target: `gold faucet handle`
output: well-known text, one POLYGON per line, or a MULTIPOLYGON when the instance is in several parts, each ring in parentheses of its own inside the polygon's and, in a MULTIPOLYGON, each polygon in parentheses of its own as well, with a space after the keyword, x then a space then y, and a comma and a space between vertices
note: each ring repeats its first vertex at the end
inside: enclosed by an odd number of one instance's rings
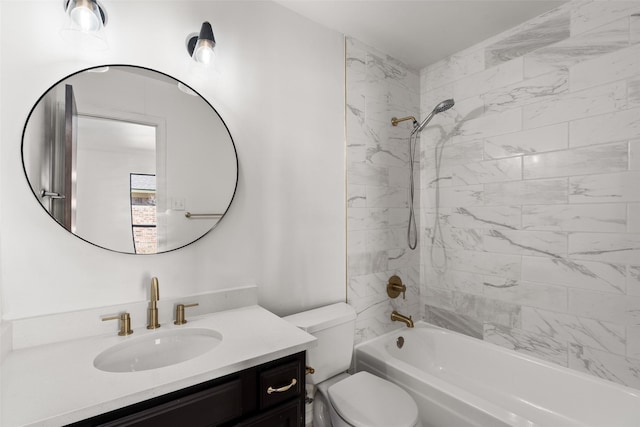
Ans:
POLYGON ((401 292, 404 300, 406 298, 406 285, 403 284, 401 278, 395 275, 390 277, 387 286, 387 292, 388 296, 392 298, 397 298, 401 292))
POLYGON ((120 320, 120 328, 117 336, 124 336, 132 334, 133 332, 130 325, 130 314, 125 312, 119 315, 111 316, 106 317, 102 318, 102 321, 113 320, 120 320))
POLYGON ((185 318, 185 308, 198 306, 200 304, 196 303, 191 303, 193 304, 178 304, 176 307, 176 311, 174 324, 177 325, 181 325, 187 323, 187 321, 185 318))

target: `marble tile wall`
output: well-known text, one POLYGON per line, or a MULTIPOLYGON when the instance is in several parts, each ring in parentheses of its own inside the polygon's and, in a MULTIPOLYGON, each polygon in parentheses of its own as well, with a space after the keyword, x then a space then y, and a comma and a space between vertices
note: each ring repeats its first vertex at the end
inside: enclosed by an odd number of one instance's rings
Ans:
POLYGON ((441 100, 455 97, 456 107, 435 117, 421 137, 421 214, 420 294, 422 315, 428 321, 517 351, 640 389, 640 1, 574 1, 420 71, 420 107, 422 118, 441 100))
MULTIPOLYGON (((409 177, 409 157, 408 138, 411 122, 403 122, 397 128, 391 125, 391 117, 419 116, 419 75, 399 62, 352 38, 346 38, 347 187, 347 238, 348 278, 347 301, 357 310, 356 341, 360 342, 402 326, 389 320, 394 308, 403 314, 418 318, 420 314, 419 291, 419 250, 411 251, 407 244, 409 177), (407 286, 406 299, 399 298, 392 300, 386 295, 386 285, 391 275, 399 275, 407 286)), ((416 161, 416 184, 420 184, 419 167, 416 161)), ((416 191, 416 215, 419 216, 419 195, 416 191)))

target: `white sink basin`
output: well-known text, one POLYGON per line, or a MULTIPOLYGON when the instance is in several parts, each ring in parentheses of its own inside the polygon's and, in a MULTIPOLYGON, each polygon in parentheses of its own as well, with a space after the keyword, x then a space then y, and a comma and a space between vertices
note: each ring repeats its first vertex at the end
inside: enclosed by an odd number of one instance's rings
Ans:
POLYGON ((186 328, 155 332, 139 338, 132 337, 101 352, 94 360, 94 365, 97 369, 108 372, 134 372, 160 368, 184 362, 190 360, 214 349, 222 340, 222 335, 214 330, 198 328, 186 328))

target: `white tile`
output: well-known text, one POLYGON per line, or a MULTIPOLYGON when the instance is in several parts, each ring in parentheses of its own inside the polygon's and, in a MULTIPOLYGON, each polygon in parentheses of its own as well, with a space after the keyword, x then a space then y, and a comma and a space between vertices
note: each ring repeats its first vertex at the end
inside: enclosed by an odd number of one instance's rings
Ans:
POLYGON ((640 170, 640 140, 634 140, 629 143, 629 170, 640 170))
POLYGON ((569 255, 572 259, 595 260, 615 263, 628 264, 638 263, 640 260, 640 234, 618 233, 572 233, 569 237, 569 255))
POLYGON ((569 289, 569 313, 588 318, 625 325, 640 325, 640 310, 637 309, 640 305, 640 297, 634 296, 609 294, 605 293, 591 292, 575 289, 569 289))
MULTIPOLYGON (((640 203, 629 203, 628 208, 627 215, 628 227, 627 231, 631 233, 640 233, 640 203)), ((640 265, 640 260, 638 262, 640 265)))
POLYGON ((348 184, 364 185, 383 186, 388 185, 389 181, 388 176, 389 173, 387 168, 365 163, 353 163, 348 165, 347 170, 347 180, 348 184))
POLYGON ((449 167, 462 164, 465 164, 476 161, 481 161, 483 158, 483 142, 479 139, 474 141, 459 143, 446 143, 430 150, 425 150, 425 167, 435 170, 436 164, 436 159, 440 158, 440 167, 449 167), (443 152, 440 154, 440 149, 443 152))
POLYGON ((367 207, 373 208, 404 207, 408 206, 408 193, 407 189, 403 188, 377 187, 373 186, 367 186, 366 191, 367 203, 367 207))
POLYGON ((529 77, 542 74, 552 70, 565 69, 577 63, 611 52, 627 47, 629 42, 629 28, 628 19, 618 19, 577 36, 568 38, 563 41, 535 51, 525 57, 525 76, 529 77))
POLYGON ((627 279, 627 295, 640 296, 640 266, 628 266, 627 279))
POLYGON ((502 112, 496 113, 487 113, 473 119, 462 121, 459 125, 451 139, 451 143, 458 143, 464 141, 481 139, 516 132, 522 130, 522 113, 519 107, 502 112))
POLYGON ((559 15, 553 16, 540 22, 534 22, 533 25, 498 41, 490 45, 485 48, 485 62, 487 67, 491 67, 509 60, 520 57, 527 53, 535 51, 563 40, 569 37, 570 33, 570 16, 568 11, 559 15))
POLYGON ((482 95, 487 110, 492 111, 502 111, 511 108, 519 107, 553 98, 569 90, 568 72, 565 70, 555 70, 549 73, 506 86, 487 92, 482 95))
POLYGON ((474 251, 457 251, 449 250, 447 252, 449 268, 454 270, 486 275, 503 277, 513 279, 519 279, 521 272, 521 257, 517 255, 503 254, 498 257, 490 253, 474 251))
POLYGON ((452 186, 462 185, 479 184, 497 182, 513 181, 522 179, 522 162, 520 157, 513 157, 504 159, 475 162, 462 165, 457 165, 452 168, 452 186))
POLYGON ((347 234, 347 254, 350 255, 365 252, 366 250, 366 230, 353 231, 349 230, 347 234))
POLYGON ((627 208, 625 204, 583 204, 571 205, 567 204, 553 205, 541 205, 523 206, 522 213, 522 225, 523 229, 538 230, 578 231, 619 232, 625 232, 627 225, 627 208))
POLYGON ((522 307, 522 329, 553 337, 556 339, 622 355, 626 352, 626 339, 625 328, 617 324, 579 317, 563 313, 528 307, 522 307))
POLYGON ((532 129, 528 130, 495 137, 486 138, 484 148, 485 158, 500 158, 558 150, 568 147, 569 131, 568 133, 569 123, 561 123, 555 125, 532 129))
POLYGON ((627 326, 627 344, 626 355, 631 358, 640 359, 640 326, 634 326, 627 326))
POLYGON ((570 68, 570 85, 571 91, 576 91, 608 83, 633 77, 637 77, 640 66, 640 45, 629 47, 579 63, 570 68))
POLYGON ((626 104, 627 94, 626 82, 616 82, 611 84, 600 86, 582 91, 563 94, 550 99, 523 107, 523 123, 525 128, 532 128, 609 113, 624 108, 626 104))
POLYGON ((583 203, 640 202, 640 171, 575 177, 570 177, 569 199, 570 203, 583 203))
POLYGON ((569 124, 569 145, 572 147, 627 140, 637 138, 640 133, 640 108, 636 108, 573 121, 569 124))
POLYGON ((489 68, 481 72, 467 76, 455 82, 453 98, 458 99, 463 99, 472 97, 483 94, 497 88, 517 82, 521 81, 523 77, 523 64, 522 57, 502 63, 498 66, 489 68))
POLYGON ((389 229, 369 230, 366 234, 366 243, 368 251, 382 251, 384 250, 389 251, 394 248, 404 248, 406 245, 406 230, 401 228, 389 229))
POLYGON ((522 280, 543 283, 561 285, 574 288, 619 294, 624 294, 626 286, 626 268, 621 265, 600 262, 571 260, 563 258, 523 256, 522 261, 522 280))
POLYGON ((512 328, 520 326, 520 306, 509 302, 492 299, 476 295, 453 291, 453 299, 454 311, 476 319, 482 322, 486 322, 512 328))
POLYGON ((628 108, 632 108, 640 106, 640 77, 635 79, 630 79, 628 82, 628 108))
POLYGON ((636 13, 630 16, 630 44, 636 44, 640 43, 640 14, 636 13))
POLYGON ((347 215, 347 222, 349 231, 367 230, 376 229, 383 229, 388 227, 388 210, 384 208, 349 208, 347 215))
MULTIPOLYGON (((444 188, 440 189, 440 206, 445 208, 450 207, 466 207, 482 205, 483 203, 483 185, 468 185, 466 186, 461 186, 444 188)), ((422 193, 424 200, 423 206, 428 207, 435 207, 435 190, 430 189, 422 193)))
POLYGON ((627 358, 617 355, 572 344, 569 348, 569 367, 608 380, 631 387, 640 388, 640 360, 627 358))
POLYGON ((420 86, 422 91, 428 91, 460 79, 464 77, 481 71, 485 69, 484 58, 484 50, 481 49, 476 51, 464 51, 446 58, 433 65, 426 68, 421 71, 421 82, 420 86))
POLYGON ((483 238, 484 250, 488 252, 517 254, 537 256, 548 256, 557 257, 566 255, 567 251, 567 237, 565 233, 541 231, 501 230, 492 229, 486 230, 483 238))
POLYGON ((491 206, 487 207, 481 206, 474 206, 463 208, 455 208, 447 215, 446 224, 450 227, 473 228, 477 228, 514 229, 519 229, 521 225, 521 207, 517 206, 491 206))
POLYGON ((568 196, 568 183, 566 178, 557 178, 556 179, 521 181, 506 183, 485 184, 484 200, 486 205, 516 205, 539 204, 551 204, 566 203, 568 196))
POLYGON ((566 344, 551 337, 518 329, 513 329, 491 324, 485 324, 484 329, 484 340, 503 347, 564 366, 567 366, 567 346, 566 344))
POLYGON ((449 270, 441 272, 437 272, 431 268, 424 272, 425 281, 431 286, 444 289, 460 291, 466 293, 481 295, 483 292, 483 276, 467 272, 449 270))
POLYGON ((428 240, 423 248, 428 250, 431 245, 431 238, 434 236, 437 244, 442 241, 446 247, 455 250, 482 250, 483 246, 483 235, 482 230, 446 227, 439 227, 436 236, 432 235, 435 231, 432 224, 425 224, 425 236, 428 240))
POLYGON ((523 175, 525 179, 534 179, 588 174, 626 171, 628 164, 628 144, 625 142, 612 144, 591 146, 525 156, 523 158, 523 175))
POLYGON ((484 287, 484 295, 489 298, 495 299, 525 306, 542 308, 551 310, 562 311, 566 311, 568 303, 568 295, 567 288, 560 286, 556 286, 539 283, 513 280, 506 283, 499 280, 495 281, 490 278, 485 276, 484 287))
POLYGON ((366 207, 366 186, 362 185, 347 185, 347 204, 348 208, 366 207))
POLYGON ((571 14, 571 35, 575 36, 596 28, 613 21, 617 21, 634 13, 640 11, 640 6, 637 1, 596 1, 592 2, 576 2, 571 14))

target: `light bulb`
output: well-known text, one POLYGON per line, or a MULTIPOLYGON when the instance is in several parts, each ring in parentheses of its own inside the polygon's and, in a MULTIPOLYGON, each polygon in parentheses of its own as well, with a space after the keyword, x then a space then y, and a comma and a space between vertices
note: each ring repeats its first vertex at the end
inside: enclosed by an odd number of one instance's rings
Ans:
POLYGON ((91 0, 70 0, 68 7, 68 11, 69 17, 75 27, 76 26, 81 32, 95 32, 101 30, 103 23, 97 5, 91 0))
POLYGON ((214 43, 210 40, 204 39, 198 39, 193 54, 193 59, 198 62, 207 65, 213 62, 215 55, 213 47, 214 47, 214 43))

